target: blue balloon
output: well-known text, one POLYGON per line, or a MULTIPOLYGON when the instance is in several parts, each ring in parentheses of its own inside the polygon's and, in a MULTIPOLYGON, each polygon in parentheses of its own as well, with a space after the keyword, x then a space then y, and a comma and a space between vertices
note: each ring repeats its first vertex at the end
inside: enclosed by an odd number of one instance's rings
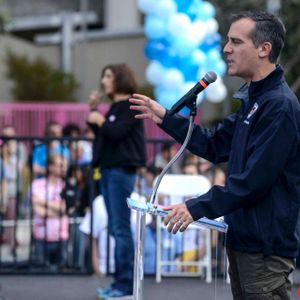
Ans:
POLYGON ((199 9, 200 11, 201 7, 203 1, 201 0, 192 0, 188 8, 186 9, 186 13, 188 14, 192 21, 197 18, 198 13, 199 15, 199 9))
POLYGON ((179 116, 180 115, 184 117, 188 117, 190 114, 190 109, 187 107, 182 108, 179 112, 179 116))
MULTIPOLYGON (((188 88, 189 84, 198 81, 208 71, 213 70, 220 76, 224 75, 226 71, 226 65, 221 56, 221 35, 217 32, 218 24, 214 17, 216 12, 214 7, 209 1, 199 0, 138 0, 138 7, 146 14, 144 30, 148 40, 144 48, 145 56, 151 61, 146 70, 146 77, 149 82, 153 84, 155 88, 154 92, 157 100, 166 108, 170 108, 182 95, 184 89, 188 88)), ((180 112, 185 116, 189 115, 189 109, 185 108, 180 112)), ((201 97, 196 102, 200 102, 205 93, 201 93, 201 97)))
POLYGON ((189 56, 184 58, 178 59, 178 64, 177 62, 178 67, 182 72, 184 75, 185 81, 197 81, 199 80, 198 75, 198 69, 204 67, 207 61, 206 56, 201 50, 197 49, 189 56))
POLYGON ((223 76, 225 75, 227 70, 227 66, 225 62, 223 61, 225 60, 220 59, 216 61, 214 65, 213 69, 219 76, 223 76))
POLYGON ((178 59, 176 52, 171 48, 169 47, 165 50, 167 51, 162 52, 159 58, 159 60, 164 67, 170 68, 177 67, 177 63, 178 59))
POLYGON ((145 44, 144 51, 144 52, 147 58, 148 58, 151 60, 161 60, 161 58, 167 50, 167 45, 164 39, 151 39, 145 44))
POLYGON ((206 53, 207 52, 214 48, 214 49, 218 49, 218 51, 221 51, 221 44, 220 46, 221 41, 221 37, 219 33, 214 33, 216 34, 212 34, 206 37, 202 43, 201 43, 199 48, 204 52, 206 53))
POLYGON ((206 38, 206 42, 211 45, 212 48, 219 46, 219 48, 222 41, 221 35, 218 33, 213 33, 215 34, 211 34, 206 38))
POLYGON ((157 92, 157 94, 155 95, 158 102, 164 107, 168 109, 169 109, 178 101, 180 97, 180 92, 175 89, 158 89, 157 92))
POLYGON ((192 3, 191 1, 187 0, 175 0, 176 4, 177 4, 177 8, 178 12, 181 12, 186 13, 190 7, 190 6, 192 3))
POLYGON ((226 70, 226 65, 222 64, 223 63, 219 61, 222 61, 221 53, 218 49, 214 48, 208 52, 206 57, 207 57, 206 65, 205 67, 209 70, 213 70, 219 75, 224 74, 226 70))
POLYGON ((156 85, 154 89, 154 95, 155 99, 159 102, 158 97, 159 99, 160 92, 161 94, 164 90, 164 88, 160 85, 156 85))
POLYGON ((184 76, 185 81, 196 81, 197 79, 197 77, 198 65, 194 63, 194 62, 191 55, 190 57, 178 59, 178 64, 177 62, 178 67, 183 74, 184 76))

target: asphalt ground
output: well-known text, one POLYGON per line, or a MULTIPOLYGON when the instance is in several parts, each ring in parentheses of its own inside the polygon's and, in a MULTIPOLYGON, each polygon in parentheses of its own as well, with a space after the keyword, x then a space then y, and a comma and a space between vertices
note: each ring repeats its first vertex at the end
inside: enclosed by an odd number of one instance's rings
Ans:
MULTIPOLYGON (((37 276, 27 275, 0 275, 0 300, 97 300, 96 289, 108 285, 111 281, 111 277, 81 276, 66 275, 62 276, 54 275, 50 276, 42 275, 37 276)), ((154 300, 159 299, 174 300, 181 299, 190 300, 194 299, 213 300, 227 300, 232 299, 229 285, 221 277, 209 284, 205 283, 204 279, 198 278, 175 278, 163 277, 161 283, 156 283, 154 277, 146 277, 144 284, 144 292, 143 300, 154 300)), ((298 286, 294 284, 292 300, 300 299, 297 295, 298 286)))

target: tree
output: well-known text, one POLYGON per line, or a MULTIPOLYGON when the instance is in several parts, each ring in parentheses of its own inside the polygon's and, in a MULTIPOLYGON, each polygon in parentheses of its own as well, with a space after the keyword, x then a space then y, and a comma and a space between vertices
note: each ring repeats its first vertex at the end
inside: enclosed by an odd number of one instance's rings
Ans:
POLYGON ((22 100, 39 101, 43 100, 50 101, 75 101, 75 93, 79 85, 72 74, 67 74, 50 66, 44 59, 39 57, 31 62, 26 55, 22 55, 20 56, 8 50, 6 54, 7 73, 7 77, 13 81, 12 93, 15 99, 22 100))
POLYGON ((3 0, 0 0, 0 33, 3 33, 5 30, 5 26, 7 23, 9 19, 9 14, 5 8, 3 6, 3 0))
MULTIPOLYGON (((285 46, 282 53, 280 62, 284 67, 287 80, 291 87, 300 100, 300 24, 299 20, 300 4, 300 0, 286 0, 282 2, 282 6, 279 15, 285 24, 287 32, 285 46)), ((210 1, 216 8, 217 14, 216 18, 219 23, 220 32, 225 42, 231 14, 233 14, 245 10, 266 10, 266 0, 256 0, 258 1, 247 0, 242 1, 228 0, 224 1, 212 0, 210 1)))

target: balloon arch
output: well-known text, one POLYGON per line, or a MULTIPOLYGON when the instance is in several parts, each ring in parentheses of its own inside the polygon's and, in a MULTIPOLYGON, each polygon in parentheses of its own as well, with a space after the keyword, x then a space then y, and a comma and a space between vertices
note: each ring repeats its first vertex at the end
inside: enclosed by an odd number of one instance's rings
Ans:
POLYGON ((147 40, 144 50, 145 55, 150 61, 146 71, 146 78, 155 88, 154 90, 156 99, 165 107, 169 108, 199 80, 208 71, 213 71, 218 74, 218 78, 216 82, 210 86, 202 93, 198 95, 197 103, 199 104, 205 99, 211 102, 217 103, 223 101, 228 93, 222 79, 226 71, 226 65, 221 56, 221 37, 218 31, 218 24, 215 18, 215 9, 213 5, 207 1, 197 0, 138 0, 138 7, 145 15, 145 21, 144 30, 147 40))

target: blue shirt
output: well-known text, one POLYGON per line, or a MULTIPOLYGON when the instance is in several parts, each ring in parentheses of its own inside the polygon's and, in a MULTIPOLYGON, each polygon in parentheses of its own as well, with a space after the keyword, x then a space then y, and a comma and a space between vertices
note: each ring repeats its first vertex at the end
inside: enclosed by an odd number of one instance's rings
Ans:
MULTIPOLYGON (((32 161, 33 165, 38 165, 38 166, 46 168, 47 164, 48 156, 48 148, 45 144, 41 144, 36 146, 33 150, 32 161)), ((70 151, 68 148, 61 144, 57 144, 54 148, 51 149, 50 154, 56 154, 61 155, 67 159, 68 161, 70 158, 70 151)))

